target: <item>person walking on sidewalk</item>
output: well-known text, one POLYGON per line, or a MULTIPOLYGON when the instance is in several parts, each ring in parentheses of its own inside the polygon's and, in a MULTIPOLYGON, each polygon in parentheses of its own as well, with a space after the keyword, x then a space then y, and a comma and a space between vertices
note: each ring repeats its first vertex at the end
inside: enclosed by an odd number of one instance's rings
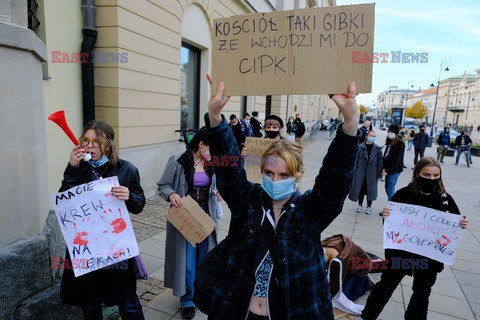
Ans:
MULTIPOLYGON (((400 266, 413 266, 409 268, 392 269, 391 262, 388 268, 383 271, 380 281, 374 286, 367 300, 366 305, 362 313, 362 320, 373 320, 377 318, 390 298, 397 286, 406 275, 413 276, 412 295, 404 316, 405 320, 427 320, 429 297, 438 273, 442 271, 444 267, 443 263, 421 255, 395 249, 385 249, 385 256, 388 261, 396 260, 400 266), (420 263, 416 269, 410 261, 423 261, 427 263, 420 263)), ((441 166, 433 157, 426 157, 419 160, 415 166, 411 183, 394 194, 392 201, 426 207, 456 215, 461 214, 454 200, 446 191, 441 176, 441 166)), ((460 228, 466 229, 468 222, 465 214, 460 221, 460 228)), ((383 218, 388 219, 390 212, 388 208, 383 208, 383 218)))
POLYGON ((406 134, 407 144, 407 151, 410 151, 413 145, 413 138, 415 137, 415 133, 416 134, 414 129, 410 129, 407 135, 406 134))
POLYGON ((405 147, 405 145, 402 140, 398 138, 399 129, 398 125, 392 125, 388 128, 383 159, 383 170, 384 170, 382 174, 385 178, 385 188, 389 202, 395 192, 395 188, 398 178, 404 167, 403 162, 405 147))
POLYGON ((383 161, 381 147, 375 143, 376 136, 376 132, 372 130, 367 133, 366 140, 359 146, 359 155, 357 160, 357 164, 354 177, 354 183, 352 189, 349 194, 349 199, 353 201, 358 201, 358 206, 356 211, 359 213, 362 212, 363 201, 365 196, 367 196, 367 207, 365 213, 370 214, 372 210, 371 208, 373 200, 376 200, 378 192, 378 182, 381 178, 383 169, 383 161))
POLYGON ((306 131, 305 125, 302 121, 299 114, 296 114, 295 123, 297 127, 297 130, 296 134, 295 141, 301 145, 303 144, 302 138, 304 135, 306 131))
POLYGON ((424 156, 425 150, 429 143, 429 137, 427 133, 425 133, 425 125, 421 124, 419 128, 419 132, 414 136, 413 141, 415 155, 414 156, 414 164, 415 166, 418 161, 418 157, 423 158, 424 156))
POLYGON ((444 131, 441 132, 438 138, 438 144, 437 161, 439 161, 444 164, 444 158, 448 151, 450 142, 450 136, 449 134, 450 130, 447 126, 444 131))
MULTIPOLYGON (((131 163, 118 157, 117 148, 114 142, 114 130, 107 122, 97 120, 93 120, 87 123, 79 140, 80 144, 70 152, 70 160, 64 172, 64 177, 59 192, 65 191, 73 187, 92 181, 114 176, 118 177, 119 185, 112 188, 112 195, 125 202, 126 207, 130 213, 137 214, 143 210, 146 201, 140 182, 139 170, 131 163), (83 161, 86 151, 91 154, 91 161, 83 161)), ((125 260, 105 268, 99 266, 98 270, 76 277, 72 268, 65 268, 61 284, 61 299, 64 304, 82 307, 84 319, 103 319, 102 305, 111 306, 117 305, 122 319, 144 319, 142 306, 136 293, 136 277, 133 258, 125 260)), ((70 255, 67 248, 66 259, 72 265, 70 255)))
MULTIPOLYGON (((355 83, 349 85, 349 94, 336 94, 332 98, 344 116, 345 122, 340 128, 330 146, 312 190, 301 194, 294 186, 301 178, 304 171, 302 149, 299 145, 286 139, 277 140, 264 154, 261 168, 263 184, 254 184, 247 180, 245 170, 234 160, 227 166, 215 167, 218 188, 232 212, 228 236, 229 244, 226 267, 220 271, 222 276, 214 289, 209 308, 209 319, 292 319, 320 319, 333 320, 333 313, 328 284, 324 270, 325 264, 320 234, 341 212, 344 201, 352 185, 358 149, 358 134, 359 109, 355 100, 356 92, 355 83)), ((225 84, 220 82, 216 95, 212 97, 208 105, 211 128, 204 132, 209 138, 212 156, 228 155, 232 159, 238 159, 240 152, 228 128, 225 118, 221 113, 229 98, 224 96, 225 84)), ((210 84, 212 79, 208 74, 210 84)))
MULTIPOLYGON (((204 165, 206 161, 210 161, 209 144, 205 136, 200 133, 196 133, 184 153, 170 157, 162 177, 158 183, 158 195, 179 209, 182 205, 182 199, 189 194, 213 220, 217 224, 223 213, 218 203, 221 199, 216 187, 215 176, 211 166, 204 165)), ((173 295, 180 297, 183 319, 192 319, 195 315, 195 306, 193 302, 194 286, 193 286, 196 268, 208 251, 217 245, 217 229, 194 248, 186 239, 171 223, 167 221, 167 229, 165 249, 165 259, 164 282, 165 287, 173 289, 173 295)))
POLYGON ((359 128, 361 135, 359 142, 361 144, 365 142, 367 133, 369 132, 370 128, 370 121, 366 120, 362 123, 364 124, 359 128))
POLYGON ((458 165, 459 160, 462 153, 466 151, 468 162, 469 160, 471 165, 472 163, 470 151, 470 146, 473 141, 471 139, 465 132, 466 131, 462 130, 460 135, 456 137, 455 142, 455 148, 457 148, 457 152, 455 165, 458 165))
POLYGON ((291 116, 288 121, 287 126, 286 133, 287 131, 287 139, 292 140, 290 141, 295 141, 295 139, 298 129, 294 120, 294 118, 295 117, 291 116))

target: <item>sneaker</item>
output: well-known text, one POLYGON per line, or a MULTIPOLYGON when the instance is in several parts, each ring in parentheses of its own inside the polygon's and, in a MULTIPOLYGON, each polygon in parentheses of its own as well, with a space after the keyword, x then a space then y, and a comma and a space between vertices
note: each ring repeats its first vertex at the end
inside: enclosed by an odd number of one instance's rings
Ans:
POLYGON ((371 207, 367 207, 365 212, 366 214, 370 214, 372 211, 371 207))
POLYGON ((359 205, 356 210, 357 213, 361 213, 362 211, 362 206, 359 205))
POLYGON ((458 162, 456 162, 455 165, 458 165, 458 162))
POLYGON ((193 319, 195 316, 195 307, 185 307, 183 309, 182 307, 182 312, 181 312, 183 320, 184 319, 193 319))

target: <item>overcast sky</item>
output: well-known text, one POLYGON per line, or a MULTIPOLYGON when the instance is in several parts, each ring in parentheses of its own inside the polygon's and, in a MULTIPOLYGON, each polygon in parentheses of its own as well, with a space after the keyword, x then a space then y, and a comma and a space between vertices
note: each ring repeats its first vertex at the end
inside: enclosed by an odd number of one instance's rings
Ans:
POLYGON ((436 85, 438 80, 441 62, 446 60, 442 69, 441 79, 468 73, 473 73, 480 68, 480 0, 474 0, 380 0, 374 1, 336 0, 338 6, 371 2, 375 2, 375 21, 374 52, 385 52, 398 51, 412 53, 428 53, 428 63, 377 63, 373 65, 372 93, 359 95, 357 101, 369 106, 375 103, 377 95, 391 85, 395 85, 402 89, 413 85, 415 89, 426 89, 432 82, 436 85), (445 64, 449 66, 450 72, 444 72, 445 64))

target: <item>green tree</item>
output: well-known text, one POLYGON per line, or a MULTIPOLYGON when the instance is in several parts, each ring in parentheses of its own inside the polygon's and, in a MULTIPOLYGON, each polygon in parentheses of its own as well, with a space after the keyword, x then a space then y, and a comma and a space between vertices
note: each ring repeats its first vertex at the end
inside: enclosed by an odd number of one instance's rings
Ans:
POLYGON ((406 117, 413 118, 417 120, 425 118, 428 113, 428 111, 427 107, 423 105, 421 101, 417 101, 415 104, 410 107, 406 107, 405 113, 406 117))
POLYGON ((359 106, 360 112, 366 115, 367 115, 369 111, 368 110, 363 104, 360 104, 359 106))

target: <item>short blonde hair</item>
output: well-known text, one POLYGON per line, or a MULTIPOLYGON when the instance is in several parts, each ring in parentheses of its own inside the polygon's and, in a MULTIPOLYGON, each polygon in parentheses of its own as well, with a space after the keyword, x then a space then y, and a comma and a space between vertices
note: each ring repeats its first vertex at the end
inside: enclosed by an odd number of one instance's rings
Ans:
POLYGON ((286 163, 287 171, 290 175, 296 178, 303 176, 304 170, 303 157, 302 153, 303 147, 297 143, 289 140, 284 139, 280 139, 272 144, 264 153, 262 157, 261 172, 263 173, 267 157, 274 155, 278 156, 283 159, 286 163))
POLYGON ((271 119, 269 119, 265 121, 264 126, 264 127, 271 126, 276 126, 281 130, 282 128, 280 124, 277 120, 271 119))

